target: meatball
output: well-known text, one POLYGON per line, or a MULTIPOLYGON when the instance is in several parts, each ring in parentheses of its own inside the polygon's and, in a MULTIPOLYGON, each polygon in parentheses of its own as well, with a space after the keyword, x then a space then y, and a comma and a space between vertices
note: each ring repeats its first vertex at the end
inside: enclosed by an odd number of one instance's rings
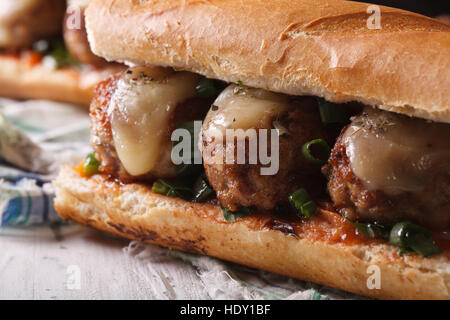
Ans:
MULTIPOLYGON (((173 104, 174 108, 168 115, 167 123, 162 123, 160 131, 154 134, 160 134, 160 144, 158 149, 150 148, 149 152, 157 150, 155 165, 147 172, 137 174, 129 172, 123 158, 121 159, 117 144, 117 133, 114 137, 113 119, 120 106, 114 105, 114 100, 119 96, 124 108, 140 112, 141 108, 146 108, 133 119, 132 111, 126 111, 126 125, 132 128, 137 127, 141 124, 146 128, 146 124, 151 124, 151 116, 157 117, 159 114, 152 114, 148 107, 153 108, 150 91, 156 89, 160 83, 170 84, 170 77, 180 74, 167 69, 157 68, 135 68, 109 78, 98 84, 90 110, 91 114, 91 145, 95 152, 96 158, 101 162, 100 171, 126 183, 137 181, 152 181, 156 178, 166 178, 175 176, 175 166, 171 159, 171 150, 172 146, 171 135, 177 124, 182 122, 203 119, 211 103, 209 100, 196 97, 195 94, 186 94, 177 100, 171 95, 164 97, 164 91, 157 91, 154 104, 165 103, 169 106, 173 104), (129 79, 132 86, 123 92, 119 87, 126 84, 129 79), (146 102, 143 106, 142 101, 146 102)), ((145 134, 152 133, 152 128, 148 128, 149 131, 131 131, 134 145, 143 145, 146 150, 145 134), (144 133, 140 137, 137 133, 144 133)), ((129 152, 129 158, 145 161, 146 153, 140 152, 139 148, 124 149, 129 152)), ((192 92, 195 92, 195 82, 190 82, 187 86, 193 86, 192 92)), ((186 75, 191 80, 198 78, 194 75, 186 75)), ((125 138, 119 143, 124 144, 125 138)), ((177 93, 179 88, 173 88, 177 93)), ((169 110, 166 106, 164 110, 169 110)), ((123 145, 119 147, 123 149, 123 145)))
MULTIPOLYGON (((301 187, 306 189, 313 195, 318 193, 325 185, 320 173, 320 165, 308 163, 301 154, 301 148, 303 144, 311 140, 320 138, 327 139, 327 134, 320 121, 316 100, 311 97, 303 97, 292 100, 287 96, 258 89, 252 89, 239 86, 231 85, 221 94, 213 104, 204 122, 202 130, 202 152, 206 175, 212 188, 216 191, 217 197, 223 207, 234 211, 243 206, 247 207, 252 206, 265 210, 271 210, 279 204, 287 201, 290 194, 301 187), (275 174, 262 174, 261 169, 268 166, 261 162, 259 156, 256 162, 250 163, 250 137, 240 137, 246 140, 245 161, 239 162, 237 136, 231 141, 219 140, 213 130, 242 129, 272 129, 274 125, 279 129, 278 170, 275 174), (226 154, 231 152, 234 156, 230 161, 226 161, 226 154)), ((266 132, 260 130, 256 130, 256 139, 266 132)), ((273 151, 269 142, 267 146, 267 155, 273 151)), ((267 130, 267 135, 270 142, 273 131, 267 130)), ((258 142, 258 149, 262 145, 258 142)))
POLYGON ((84 9, 80 7, 80 13, 81 17, 78 17, 80 25, 79 28, 70 28, 70 19, 73 19, 73 13, 70 12, 66 13, 64 20, 64 32, 63 32, 65 44, 68 50, 73 57, 78 61, 82 63, 99 67, 105 66, 109 63, 102 58, 95 55, 91 51, 87 36, 85 25, 84 13, 84 9))
POLYGON ((337 210, 346 217, 352 220, 371 222, 375 221, 389 223, 405 220, 409 220, 433 229, 448 229, 450 225, 450 125, 435 123, 368 108, 359 116, 352 118, 351 124, 343 130, 333 150, 328 164, 322 169, 328 180, 328 191, 337 210))

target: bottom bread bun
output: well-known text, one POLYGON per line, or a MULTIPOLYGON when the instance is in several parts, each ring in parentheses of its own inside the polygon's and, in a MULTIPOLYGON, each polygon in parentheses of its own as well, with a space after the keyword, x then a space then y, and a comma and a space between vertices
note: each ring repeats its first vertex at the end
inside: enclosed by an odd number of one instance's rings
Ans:
POLYGON ((333 212, 321 210, 310 220, 287 223, 267 214, 254 214, 237 220, 233 223, 225 221, 220 207, 213 204, 194 203, 153 193, 150 187, 142 184, 123 184, 100 174, 85 178, 72 168, 63 167, 54 184, 56 191, 55 207, 62 218, 67 219, 130 239, 156 244, 170 248, 208 255, 252 267, 337 288, 361 295, 384 299, 449 299, 450 273, 450 255, 448 251, 428 259, 417 255, 399 255, 397 248, 383 242, 365 239, 361 236, 351 236, 352 225, 333 212), (379 285, 372 283, 374 272, 378 273, 379 285))
POLYGON ((59 69, 52 69, 43 65, 42 63, 31 63, 26 59, 10 55, 0 55, 0 96, 18 99, 43 99, 82 105, 88 107, 94 95, 94 89, 98 82, 102 81, 107 77, 121 70, 122 67, 114 65, 99 69, 87 67, 82 70, 74 67, 67 67, 59 69))

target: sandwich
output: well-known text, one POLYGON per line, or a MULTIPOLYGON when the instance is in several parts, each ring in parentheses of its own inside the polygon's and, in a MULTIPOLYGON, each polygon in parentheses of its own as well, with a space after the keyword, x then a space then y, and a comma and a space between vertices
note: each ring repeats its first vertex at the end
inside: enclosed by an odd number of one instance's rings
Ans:
POLYGON ((116 64, 110 64, 92 54, 87 41, 84 24, 84 9, 90 1, 84 0, 69 0, 67 8, 65 0, 3 0, 0 7, 0 96, 19 99, 47 99, 89 106, 96 84, 110 75, 120 71, 121 67, 116 64))
POLYGON ((130 68, 99 83, 90 107, 92 153, 76 168, 63 167, 54 184, 56 190, 55 207, 61 217, 123 237, 205 255, 337 288, 358 294, 383 299, 448 299, 450 284, 450 81, 450 27, 436 20, 402 10, 380 6, 381 28, 369 28, 368 4, 341 0, 207 1, 135 1, 93 0, 86 11, 87 32, 92 51, 107 60, 126 63, 130 68))

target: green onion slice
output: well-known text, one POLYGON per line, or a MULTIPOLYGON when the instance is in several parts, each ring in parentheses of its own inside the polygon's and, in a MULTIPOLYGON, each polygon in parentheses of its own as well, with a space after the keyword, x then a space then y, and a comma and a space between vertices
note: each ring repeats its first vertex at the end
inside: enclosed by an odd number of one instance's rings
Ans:
POLYGON ((196 86, 196 91, 198 96, 202 98, 208 99, 217 97, 224 88, 225 87, 223 82, 216 80, 205 78, 201 78, 198 82, 196 86))
POLYGON ((201 175, 197 178, 193 188, 194 194, 194 201, 197 202, 203 202, 207 200, 208 198, 214 194, 214 191, 209 184, 205 176, 201 175))
POLYGON ((33 50, 34 50, 44 56, 49 56, 53 58, 55 62, 56 68, 60 68, 68 66, 78 66, 79 64, 71 55, 67 49, 62 39, 49 40, 51 41, 42 40, 38 41, 33 44, 33 50))
POLYGON ((193 194, 192 189, 180 183, 171 183, 163 179, 157 179, 153 184, 152 188, 152 192, 172 197, 176 197, 181 198, 186 200, 190 200, 193 198, 193 194))
POLYGON ((190 177, 195 176, 201 172, 202 170, 202 166, 197 164, 186 164, 182 163, 182 164, 176 166, 175 171, 176 175, 180 177, 190 177))
POLYGON ((296 211, 298 216, 300 217, 309 219, 314 215, 317 210, 317 206, 311 199, 307 191, 303 188, 296 191, 289 196, 289 201, 296 211))
POLYGON ((100 165, 100 163, 95 157, 94 153, 91 153, 86 156, 83 168, 83 173, 88 176, 98 173, 98 169, 100 165))
POLYGON ((167 195, 170 190, 170 186, 163 180, 161 179, 154 182, 152 188, 152 192, 164 195, 167 195))
MULTIPOLYGON (((195 154, 200 152, 198 148, 198 136, 195 131, 195 121, 187 121, 189 122, 184 122, 177 125, 177 129, 183 128, 189 131, 189 135, 191 138, 191 158, 189 163, 182 163, 176 166, 176 175, 179 177, 190 177, 197 176, 202 172, 203 168, 202 164, 195 164, 195 154)), ((178 141, 173 141, 173 147, 182 142, 182 140, 178 141)))
POLYGON ((322 98, 317 98, 318 101, 321 120, 324 125, 337 124, 345 125, 349 122, 350 114, 349 110, 340 104, 337 104, 328 102, 322 98))
POLYGON ((59 45, 54 48, 54 49, 50 54, 51 57, 55 60, 57 69, 58 68, 62 68, 67 66, 76 65, 77 63, 75 59, 71 56, 69 52, 63 45, 59 45))
POLYGON ((365 236, 368 238, 375 238, 376 236, 376 234, 374 230, 370 224, 361 223, 357 222, 352 222, 352 223, 358 230, 360 232, 365 236))
POLYGON ((225 220, 229 222, 235 222, 237 218, 241 218, 246 216, 250 214, 252 211, 253 210, 249 207, 242 207, 238 210, 236 211, 232 211, 223 207, 221 207, 223 214, 225 220))
POLYGON ((304 144, 301 149, 303 157, 309 162, 315 164, 319 164, 321 165, 326 163, 330 155, 331 151, 329 146, 325 140, 321 139, 315 139, 304 144), (313 152, 320 155, 318 157, 313 155, 313 152))
POLYGON ((424 228, 410 222, 401 222, 396 224, 395 224, 390 233, 389 242, 393 245, 401 248, 401 253, 414 252, 421 255, 421 256, 426 257, 440 253, 441 251, 433 241, 432 232, 424 228))
POLYGON ((390 227, 381 224, 377 222, 371 223, 365 223, 354 221, 348 219, 346 220, 350 222, 351 223, 357 228, 359 232, 368 238, 371 238, 380 237, 386 240, 388 240, 389 239, 390 227))

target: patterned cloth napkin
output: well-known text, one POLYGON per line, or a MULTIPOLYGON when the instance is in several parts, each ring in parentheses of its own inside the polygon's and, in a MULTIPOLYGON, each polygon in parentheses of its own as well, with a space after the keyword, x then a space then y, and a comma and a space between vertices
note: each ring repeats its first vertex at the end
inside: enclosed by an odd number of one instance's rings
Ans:
MULTIPOLYGON (((45 101, 37 101, 17 102, 0 98, 0 221, 2 229, 14 226, 9 232, 19 227, 25 228, 36 225, 48 225, 61 221, 53 207, 54 192, 51 183, 52 178, 56 175, 61 164, 76 165, 90 151, 89 142, 89 118, 86 110, 70 105, 45 101)), ((352 295, 310 283, 236 265, 208 257, 189 254, 131 241, 125 252, 151 266, 161 257, 183 261, 187 268, 194 268, 199 278, 199 283, 205 292, 205 296, 214 299, 330 299, 357 298, 352 295)), ((178 283, 172 288, 182 288, 184 283, 178 283)), ((170 273, 170 269, 163 271, 170 273)))
POLYGON ((61 164, 66 163, 76 165, 89 150, 89 120, 87 111, 75 106, 45 101, 37 101, 17 102, 0 98, 0 222, 1 226, 15 225, 28 226, 36 224, 49 223, 60 220, 53 207, 53 189, 50 180, 55 177, 61 164))

